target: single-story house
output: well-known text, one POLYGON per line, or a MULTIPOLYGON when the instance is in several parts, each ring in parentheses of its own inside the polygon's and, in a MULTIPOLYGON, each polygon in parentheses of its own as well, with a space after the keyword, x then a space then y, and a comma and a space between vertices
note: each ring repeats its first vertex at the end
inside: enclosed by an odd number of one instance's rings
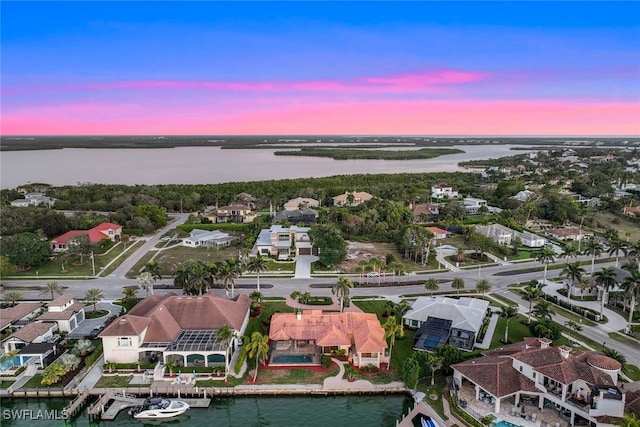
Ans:
POLYGON ((293 199, 292 199, 287 202, 283 205, 284 210, 288 211, 301 210, 305 208, 314 208, 319 207, 320 203, 318 200, 312 198, 298 197, 293 199))
POLYGON ((0 309, 0 331, 3 331, 7 328, 13 326, 22 326, 33 320, 42 308, 42 303, 37 303, 21 302, 12 307, 4 309, 0 309))
POLYGON ((434 234, 434 239, 438 240, 440 239, 444 239, 449 237, 454 234, 453 233, 446 230, 444 230, 438 227, 426 227, 425 229, 431 233, 434 234))
POLYGON ((575 352, 570 346, 552 347, 550 339, 528 337, 522 342, 485 352, 484 356, 452 365, 454 389, 459 400, 463 396, 493 405, 491 412, 495 414, 508 414, 507 406, 515 408, 517 413, 538 413, 549 410, 569 425, 612 426, 614 421, 622 418, 625 406, 625 392, 617 387, 621 363, 598 352, 575 352))
POLYGON ((418 297, 409 310, 403 317, 405 326, 418 329, 414 336, 414 343, 413 348, 417 350, 433 350, 440 346, 448 343, 464 350, 473 350, 477 335, 483 323, 490 302, 481 299, 464 297, 458 299, 438 296, 439 297, 418 297))
POLYGON ((334 206, 357 206, 362 203, 370 200, 374 197, 372 195, 366 192, 346 192, 343 194, 339 195, 332 198, 333 200, 334 206))
POLYGON ((384 336, 385 332, 375 314, 369 313, 345 312, 322 312, 322 310, 306 310, 296 313, 277 313, 272 316, 269 335, 271 342, 270 365, 313 364, 320 364, 322 354, 329 354, 333 351, 343 350, 353 365, 357 367, 373 365, 379 368, 381 364, 389 362, 389 356, 386 352, 387 344, 384 336))
POLYGON ((230 359, 237 348, 238 340, 244 333, 249 320, 251 300, 243 293, 232 299, 224 298, 212 292, 201 296, 179 296, 171 292, 165 295, 154 295, 146 298, 131 309, 129 313, 117 319, 104 329, 99 336, 102 340, 105 360, 118 363, 130 363, 158 358, 165 364, 171 360, 175 360, 179 367, 224 365, 227 370, 230 359), (231 338, 220 337, 218 331, 227 325, 233 334, 231 338))
POLYGON ((278 222, 287 221, 294 224, 303 223, 316 223, 317 219, 319 215, 317 211, 308 207, 303 209, 285 210, 276 213, 273 221, 278 222))
POLYGON ((47 304, 47 312, 43 313, 37 320, 43 322, 53 322, 57 324, 59 330, 70 332, 77 328, 78 324, 85 319, 85 304, 80 302, 76 302, 75 298, 69 295, 61 295, 47 304))
POLYGON ((547 233, 556 238, 560 240, 567 241, 580 241, 588 237, 594 236, 592 232, 585 231, 578 227, 564 227, 552 229, 547 231, 547 233))
POLYGON ((640 206, 625 206, 623 209, 623 213, 626 215, 632 216, 639 215, 640 213, 640 206))
POLYGON ((311 228, 296 226, 286 227, 276 224, 267 229, 261 230, 255 243, 253 249, 253 253, 266 256, 274 256, 281 260, 285 260, 292 256, 305 255, 312 255, 312 243, 308 234, 311 228))
POLYGON ((233 239, 229 234, 216 230, 209 231, 198 229, 193 229, 190 233, 189 237, 182 239, 182 245, 188 247, 195 248, 199 247, 216 248, 224 247, 230 245, 233 239))
POLYGON ((506 245, 512 244, 515 238, 519 238, 523 246, 534 248, 540 248, 545 246, 548 240, 530 232, 520 232, 499 224, 492 224, 484 226, 477 226, 476 231, 486 237, 492 238, 497 244, 506 245))
POLYGON ((73 242, 73 238, 82 234, 86 234, 89 238, 90 243, 93 244, 99 243, 102 239, 108 239, 115 242, 120 240, 122 233, 122 226, 116 224, 104 222, 88 230, 71 230, 56 238, 50 241, 50 245, 52 250, 57 252, 67 250, 69 241, 73 242))

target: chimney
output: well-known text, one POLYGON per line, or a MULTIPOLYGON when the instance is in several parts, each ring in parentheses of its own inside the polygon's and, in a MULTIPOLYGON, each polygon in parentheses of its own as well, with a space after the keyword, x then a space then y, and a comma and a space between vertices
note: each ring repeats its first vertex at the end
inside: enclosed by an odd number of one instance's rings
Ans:
POLYGON ((547 348, 551 346, 552 340, 547 338, 540 338, 539 340, 541 349, 542 348, 547 348))
POLYGON ((302 320, 302 313, 303 312, 299 311, 296 314, 296 316, 298 321, 302 320))
POLYGON ((564 345, 558 348, 562 357, 565 359, 567 359, 568 358, 570 353, 572 350, 572 348, 568 346, 564 345))

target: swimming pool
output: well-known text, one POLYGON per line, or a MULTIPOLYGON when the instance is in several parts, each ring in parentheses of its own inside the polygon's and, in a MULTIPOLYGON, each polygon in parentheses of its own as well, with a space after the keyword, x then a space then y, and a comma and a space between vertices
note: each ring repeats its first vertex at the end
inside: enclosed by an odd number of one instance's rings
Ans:
POLYGON ((289 364, 312 363, 313 359, 312 355, 308 354, 303 354, 299 355, 275 355, 272 360, 272 363, 277 364, 289 364))
POLYGON ((521 426, 502 420, 494 424, 495 427, 521 427, 521 426))

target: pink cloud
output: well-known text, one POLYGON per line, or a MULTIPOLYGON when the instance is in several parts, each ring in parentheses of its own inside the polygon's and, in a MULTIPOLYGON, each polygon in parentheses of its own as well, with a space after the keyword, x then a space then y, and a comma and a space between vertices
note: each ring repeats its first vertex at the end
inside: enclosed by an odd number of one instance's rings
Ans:
POLYGON ((281 134, 461 134, 532 135, 551 134, 582 135, 586 134, 627 135, 640 133, 640 107, 637 103, 588 100, 461 100, 342 102, 334 102, 328 99, 320 102, 307 102, 275 103, 268 98, 254 100, 244 108, 241 102, 174 107, 171 103, 154 105, 95 103, 30 108, 4 114, 1 121, 3 134, 281 134))

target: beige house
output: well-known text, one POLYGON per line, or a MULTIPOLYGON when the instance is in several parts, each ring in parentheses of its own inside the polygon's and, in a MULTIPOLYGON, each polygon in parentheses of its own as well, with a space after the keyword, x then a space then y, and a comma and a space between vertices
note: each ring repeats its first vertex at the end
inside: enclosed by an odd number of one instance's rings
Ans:
POLYGON ((256 218, 256 214, 250 206, 242 205, 226 205, 228 206, 223 206, 216 209, 211 213, 209 213, 206 217, 215 223, 251 223, 256 218))
POLYGON ((85 304, 76 301, 74 297, 67 295, 61 295, 47 304, 47 312, 43 313, 37 320, 42 322, 57 323, 59 330, 70 332, 77 328, 78 324, 85 319, 85 304))
POLYGON ((124 363, 160 359, 165 363, 175 359, 177 366, 208 366, 221 365, 228 369, 230 359, 238 345, 238 338, 244 334, 249 318, 251 300, 242 294, 233 299, 229 299, 210 293, 200 296, 179 296, 173 293, 169 293, 163 296, 157 295, 148 297, 139 303, 127 314, 115 320, 99 335, 103 343, 105 361, 124 363), (231 329, 233 336, 228 340, 217 333, 226 325, 231 329))
POLYGON ((374 197, 372 195, 366 192, 346 192, 343 194, 339 195, 332 198, 333 200, 334 206, 357 206, 362 203, 370 200, 374 197))
POLYGON ((309 208, 314 208, 319 207, 320 203, 318 200, 310 198, 298 197, 293 199, 292 199, 285 203, 283 207, 285 211, 292 211, 300 209, 309 208))
POLYGON ((323 312, 319 310, 306 310, 298 313, 275 313, 271 320, 269 337, 272 342, 270 365, 289 365, 320 364, 321 354, 329 354, 333 351, 343 350, 353 365, 357 367, 373 365, 378 368, 383 364, 389 362, 389 356, 386 352, 387 346, 383 329, 375 314, 367 313, 343 312, 323 312))

